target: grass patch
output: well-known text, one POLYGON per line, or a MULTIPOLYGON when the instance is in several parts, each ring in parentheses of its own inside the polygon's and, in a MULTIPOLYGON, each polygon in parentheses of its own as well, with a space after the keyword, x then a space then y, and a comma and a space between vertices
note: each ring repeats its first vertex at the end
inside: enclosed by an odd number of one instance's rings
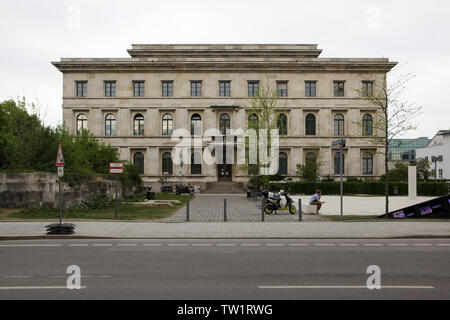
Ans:
MULTIPOLYGON (((128 204, 125 202, 143 202, 146 195, 138 195, 134 198, 127 197, 119 202, 118 220, 155 220, 168 217, 175 213, 186 204, 187 200, 193 197, 189 195, 161 194, 155 194, 155 200, 179 200, 181 203, 175 204, 171 207, 167 206, 154 206, 128 204)), ((87 203, 88 208, 76 208, 63 210, 63 219, 92 220, 115 220, 115 209, 114 202, 96 201, 87 203)), ((32 208, 1 215, 2 220, 11 219, 23 219, 27 220, 52 219, 58 219, 59 213, 58 209, 30 209, 32 208)))

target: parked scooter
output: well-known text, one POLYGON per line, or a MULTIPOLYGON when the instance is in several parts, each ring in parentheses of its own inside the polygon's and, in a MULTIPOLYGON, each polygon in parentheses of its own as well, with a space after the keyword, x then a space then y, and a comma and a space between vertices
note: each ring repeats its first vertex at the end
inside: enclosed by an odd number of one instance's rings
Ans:
POLYGON ((265 201, 264 212, 267 214, 271 214, 275 211, 276 215, 278 210, 282 211, 287 210, 292 214, 296 214, 296 208, 293 200, 288 194, 288 192, 280 192, 279 196, 274 194, 270 195, 268 191, 264 191, 263 196, 265 197, 265 201))
POLYGON ((175 191, 177 195, 184 194, 182 193, 187 194, 194 195, 194 188, 189 186, 179 185, 177 184, 175 187, 175 191))

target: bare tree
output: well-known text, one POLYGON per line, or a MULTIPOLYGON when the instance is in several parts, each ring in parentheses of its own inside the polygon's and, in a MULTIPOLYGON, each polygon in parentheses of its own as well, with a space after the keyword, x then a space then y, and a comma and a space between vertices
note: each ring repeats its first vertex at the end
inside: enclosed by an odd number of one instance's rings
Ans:
POLYGON ((387 71, 384 75, 383 83, 373 83, 373 89, 369 90, 365 89, 361 90, 357 90, 360 96, 377 108, 377 115, 368 128, 368 123, 364 121, 360 122, 362 130, 362 134, 367 141, 383 146, 384 163, 386 176, 385 183, 385 213, 388 214, 389 210, 389 185, 388 162, 388 153, 392 140, 403 135, 409 131, 417 129, 415 125, 411 121, 421 113, 421 107, 403 100, 402 96, 406 88, 407 83, 415 76, 411 73, 402 75, 394 79, 387 78, 387 71))
MULTIPOLYGON (((247 128, 255 130, 257 137, 259 137, 261 131, 266 130, 267 134, 266 146, 264 148, 267 152, 267 156, 270 157, 271 143, 271 130, 277 128, 277 109, 278 97, 277 90, 272 87, 269 77, 266 75, 264 84, 262 83, 259 84, 257 93, 249 102, 250 107, 248 111, 248 121, 247 128)), ((263 188, 267 188, 269 176, 260 176, 260 168, 266 167, 270 167, 270 164, 263 164, 258 154, 256 163, 252 164, 248 163, 246 165, 242 165, 240 169, 247 172, 250 177, 250 180, 257 189, 261 184, 263 188)), ((249 160, 249 145, 250 141, 246 139, 246 156, 249 160)), ((257 150, 262 147, 257 140, 257 150)))

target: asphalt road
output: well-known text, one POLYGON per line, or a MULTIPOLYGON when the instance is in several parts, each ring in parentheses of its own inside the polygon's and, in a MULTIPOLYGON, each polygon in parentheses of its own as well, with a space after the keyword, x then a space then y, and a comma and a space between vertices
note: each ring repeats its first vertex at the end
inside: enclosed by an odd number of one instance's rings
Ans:
POLYGON ((0 299, 232 299, 450 299, 450 239, 346 240, 244 240, 177 240, 62 240, 6 241, 0 242, 0 299), (81 289, 70 290, 66 288, 67 268, 71 265, 78 265, 81 271, 81 289), (378 265, 381 271, 381 289, 370 290, 366 287, 367 269, 371 265, 378 265))

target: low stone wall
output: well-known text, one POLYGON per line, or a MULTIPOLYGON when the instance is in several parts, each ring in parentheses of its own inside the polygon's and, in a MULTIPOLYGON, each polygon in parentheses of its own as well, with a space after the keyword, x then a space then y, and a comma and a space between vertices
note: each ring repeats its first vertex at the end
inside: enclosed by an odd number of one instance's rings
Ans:
MULTIPOLYGON (((6 207, 10 208, 19 207, 51 207, 53 208, 58 206, 58 178, 56 173, 8 173, 6 174, 0 174, 0 207, 6 207)), ((115 196, 115 182, 109 180, 96 178, 96 180, 75 187, 71 187, 62 181, 61 186, 62 191, 61 198, 64 205, 71 205, 94 199, 102 195, 112 198, 115 196)), ((119 185, 119 197, 121 194, 121 189, 119 185)))

